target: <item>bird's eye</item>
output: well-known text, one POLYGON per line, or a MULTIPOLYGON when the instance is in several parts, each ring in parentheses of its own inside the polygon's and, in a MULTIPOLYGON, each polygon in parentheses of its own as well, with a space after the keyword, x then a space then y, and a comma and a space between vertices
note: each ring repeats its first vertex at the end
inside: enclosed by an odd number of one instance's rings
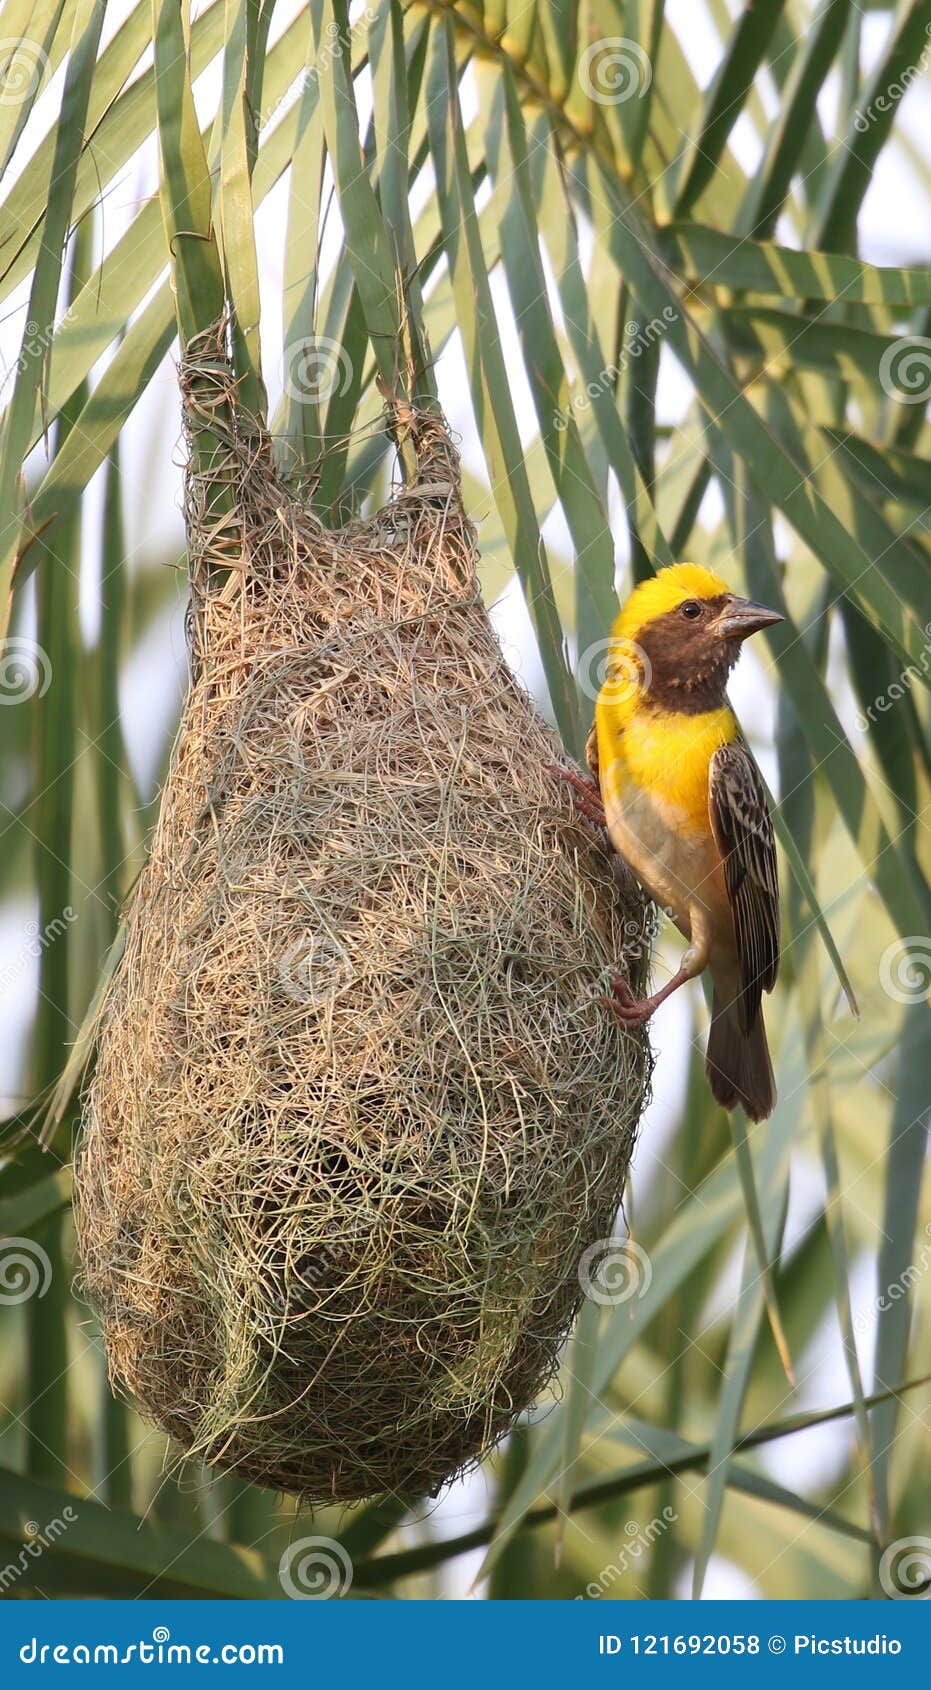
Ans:
POLYGON ((698 618, 701 614, 702 607, 698 601, 692 600, 684 602, 681 606, 681 612, 683 616, 691 620, 698 618))

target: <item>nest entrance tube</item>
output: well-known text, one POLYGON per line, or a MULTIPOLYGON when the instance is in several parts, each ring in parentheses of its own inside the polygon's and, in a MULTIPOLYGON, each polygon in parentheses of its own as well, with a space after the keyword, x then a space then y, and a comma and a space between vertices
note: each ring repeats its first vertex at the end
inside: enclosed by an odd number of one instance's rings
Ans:
POLYGON ((77 1159, 77 1224, 86 1290, 102 1321, 112 1376, 154 1421, 209 1464, 316 1502, 431 1494, 502 1435, 548 1381, 581 1297, 577 1266, 585 1245, 612 1232, 645 1090, 647 1050, 595 1001, 618 966, 638 985, 645 965, 642 900, 554 772, 561 748, 507 667, 479 597, 473 533, 462 508, 457 457, 441 418, 412 411, 394 419, 414 438, 419 474, 370 519, 328 531, 277 476, 267 435, 237 425, 234 382, 214 338, 193 343, 181 375, 188 436, 211 417, 221 447, 207 474, 192 451, 185 495, 192 583, 192 676, 149 858, 128 913, 126 943, 106 1007, 77 1159), (216 509, 217 468, 230 496, 216 509))

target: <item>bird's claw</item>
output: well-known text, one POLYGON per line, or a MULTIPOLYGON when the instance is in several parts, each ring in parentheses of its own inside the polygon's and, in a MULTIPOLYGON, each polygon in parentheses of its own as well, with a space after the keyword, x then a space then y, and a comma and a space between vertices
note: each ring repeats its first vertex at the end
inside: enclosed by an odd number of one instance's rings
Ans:
POLYGON ((650 998, 636 999, 623 979, 619 975, 612 978, 612 995, 601 995, 598 1001, 610 1010, 625 1027, 633 1029, 644 1025, 650 1018, 656 1006, 650 998))
POLYGON ((606 820, 604 806, 598 786, 593 780, 586 778, 573 769, 560 765, 553 765, 554 771, 573 788, 576 798, 577 807, 584 816, 598 826, 606 827, 606 820))

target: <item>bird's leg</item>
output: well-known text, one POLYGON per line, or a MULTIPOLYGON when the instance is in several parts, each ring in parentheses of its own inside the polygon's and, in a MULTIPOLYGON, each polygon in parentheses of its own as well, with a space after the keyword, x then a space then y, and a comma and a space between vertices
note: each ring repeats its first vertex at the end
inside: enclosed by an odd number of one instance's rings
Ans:
POLYGON ((636 999, 623 979, 618 975, 612 979, 612 996, 603 995, 599 1000, 614 1013, 623 1026, 633 1028, 644 1025, 663 1002, 675 991, 702 972, 708 957, 693 946, 686 951, 680 967, 664 987, 642 999, 636 999))
POLYGON ((573 769, 560 765, 555 771, 574 788, 578 809, 590 820, 600 827, 606 827, 605 811, 599 788, 594 781, 583 776, 573 769))
POLYGON ((597 1000, 610 1010, 625 1027, 634 1028, 644 1025, 667 997, 692 976, 682 974, 680 970, 662 989, 642 999, 635 999, 627 985, 619 975, 612 980, 612 995, 603 995, 597 1000))

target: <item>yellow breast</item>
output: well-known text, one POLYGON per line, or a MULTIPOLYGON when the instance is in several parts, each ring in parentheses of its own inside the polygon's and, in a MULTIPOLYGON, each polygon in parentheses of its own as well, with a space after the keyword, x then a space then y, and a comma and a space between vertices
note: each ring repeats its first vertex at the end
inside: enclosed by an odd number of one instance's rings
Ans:
POLYGON ((618 796, 631 784, 651 794, 660 809, 667 812, 670 824, 691 831, 708 830, 709 763, 715 752, 737 736, 737 722, 727 706, 693 716, 656 709, 638 701, 629 711, 599 704, 596 708, 599 764, 603 786, 607 783, 618 796))

